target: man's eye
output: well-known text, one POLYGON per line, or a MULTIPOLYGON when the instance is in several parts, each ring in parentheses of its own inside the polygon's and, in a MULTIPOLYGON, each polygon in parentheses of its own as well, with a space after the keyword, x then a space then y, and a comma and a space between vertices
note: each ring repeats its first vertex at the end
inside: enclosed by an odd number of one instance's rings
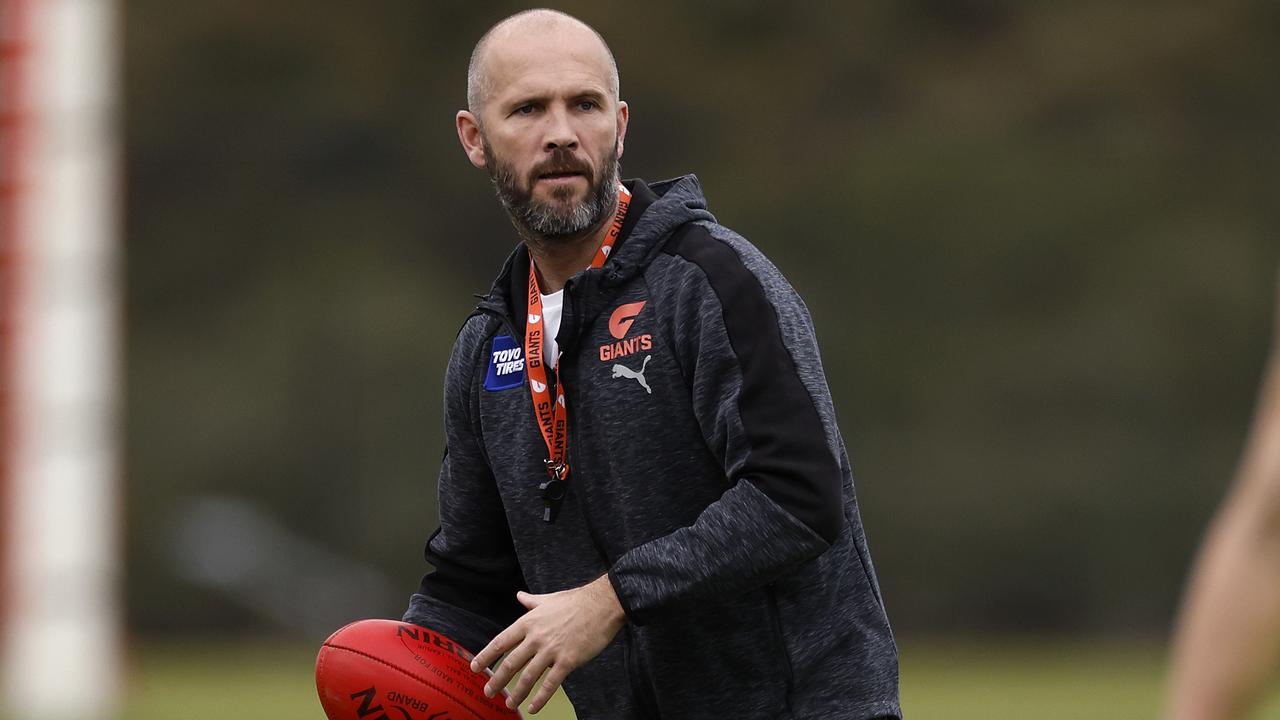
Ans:
POLYGON ((597 106, 595 102, 587 100, 579 101, 579 108, 584 111, 588 111, 596 109, 597 106))
POLYGON ((529 115, 533 113, 536 107, 532 104, 528 104, 517 108, 516 113, 524 115, 529 115))

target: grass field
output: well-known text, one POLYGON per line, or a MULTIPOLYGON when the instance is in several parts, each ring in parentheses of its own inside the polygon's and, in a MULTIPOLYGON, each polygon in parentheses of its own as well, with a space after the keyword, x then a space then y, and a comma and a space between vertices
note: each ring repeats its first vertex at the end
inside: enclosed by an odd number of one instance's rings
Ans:
MULTIPOLYGON (((1157 717, 1164 670, 1162 649, 1154 645, 1049 641, 949 642, 907 640, 902 643, 902 700, 909 720, 1031 719, 1038 720, 1138 720, 1157 717)), ((123 717, 129 720, 323 720, 312 680, 313 648, 210 642, 197 645, 143 644, 136 648, 129 674, 130 698, 123 717)), ((535 717, 559 720, 573 719, 572 709, 562 695, 535 717)), ((1279 695, 1257 717, 1280 717, 1279 695)))

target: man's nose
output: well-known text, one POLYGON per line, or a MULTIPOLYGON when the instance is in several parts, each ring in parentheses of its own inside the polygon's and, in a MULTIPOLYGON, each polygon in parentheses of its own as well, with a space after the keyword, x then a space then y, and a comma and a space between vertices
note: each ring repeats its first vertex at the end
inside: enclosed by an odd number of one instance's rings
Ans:
POLYGON ((578 145, 577 133, 565 108, 558 108, 548 114, 549 126, 547 130, 546 140, 544 149, 548 151, 559 149, 576 149, 578 145))

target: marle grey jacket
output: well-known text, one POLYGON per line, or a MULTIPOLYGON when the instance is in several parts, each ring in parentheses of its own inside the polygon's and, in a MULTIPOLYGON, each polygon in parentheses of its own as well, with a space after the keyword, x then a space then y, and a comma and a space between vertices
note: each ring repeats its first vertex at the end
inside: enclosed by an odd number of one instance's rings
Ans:
POLYGON ((541 594, 579 586, 607 573, 628 616, 628 624, 597 658, 570 675, 564 686, 581 720, 641 718, 899 718, 897 656, 862 529, 849 468, 807 308, 778 270, 753 245, 714 221, 694 176, 653 184, 627 181, 634 197, 619 239, 606 266, 579 273, 566 284, 559 371, 569 407, 569 481, 556 523, 543 521, 546 446, 537 428, 521 356, 529 258, 521 245, 458 336, 448 368, 445 391, 447 449, 439 480, 440 526, 427 543, 426 557, 437 569, 425 576, 403 619, 433 628, 476 652, 524 611, 513 599, 518 588, 541 594))

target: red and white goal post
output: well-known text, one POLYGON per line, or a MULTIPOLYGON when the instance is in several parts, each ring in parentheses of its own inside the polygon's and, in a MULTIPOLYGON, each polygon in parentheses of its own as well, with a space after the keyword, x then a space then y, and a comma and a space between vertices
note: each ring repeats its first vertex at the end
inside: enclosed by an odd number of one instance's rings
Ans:
POLYGON ((121 409, 120 190, 119 5, 113 0, 0 0, 0 717, 15 720, 97 720, 116 717, 122 709, 122 514, 120 484, 121 409))

